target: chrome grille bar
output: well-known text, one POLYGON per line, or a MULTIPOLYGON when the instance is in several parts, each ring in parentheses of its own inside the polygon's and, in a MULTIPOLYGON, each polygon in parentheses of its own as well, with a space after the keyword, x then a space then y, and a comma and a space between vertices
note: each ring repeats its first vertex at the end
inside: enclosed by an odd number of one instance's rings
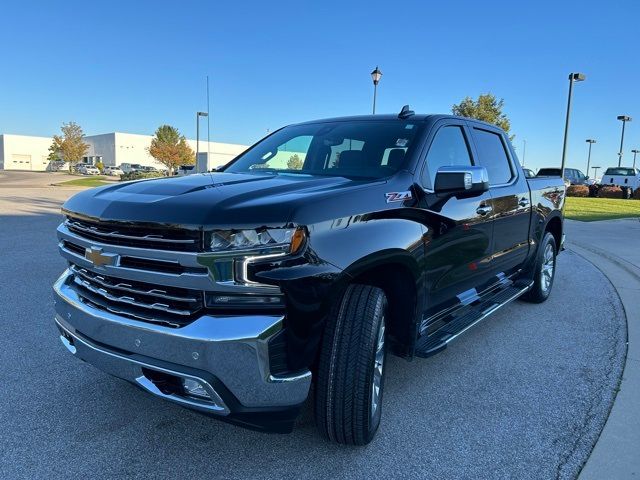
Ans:
POLYGON ((66 220, 65 223, 68 228, 88 233, 102 237, 132 240, 139 241, 145 241, 174 244, 197 244, 197 239, 175 239, 165 238, 161 235, 154 234, 148 235, 150 234, 138 236, 119 233, 117 230, 111 231, 92 226, 86 226, 76 221, 66 220))
POLYGON ((143 290, 138 288, 134 288, 131 284, 120 282, 115 284, 107 280, 104 276, 93 274, 86 269, 80 267, 74 264, 69 267, 73 273, 82 277, 87 280, 104 288, 111 289, 115 289, 131 293, 152 296, 170 300, 189 303, 198 302, 200 298, 194 297, 184 297, 168 294, 166 290, 155 288, 148 290, 143 290))

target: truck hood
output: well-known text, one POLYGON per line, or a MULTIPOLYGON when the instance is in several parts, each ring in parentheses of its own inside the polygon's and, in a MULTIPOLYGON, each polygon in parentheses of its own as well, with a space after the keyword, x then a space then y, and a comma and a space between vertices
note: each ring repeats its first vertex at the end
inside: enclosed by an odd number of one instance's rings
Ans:
POLYGON ((370 182, 339 177, 281 174, 238 174, 221 172, 201 174, 179 177, 119 183, 80 192, 63 204, 63 212, 106 221, 142 222, 194 228, 213 226, 217 228, 252 228, 258 226, 281 226, 291 221, 291 213, 299 202, 310 202, 340 193, 365 187, 370 182))

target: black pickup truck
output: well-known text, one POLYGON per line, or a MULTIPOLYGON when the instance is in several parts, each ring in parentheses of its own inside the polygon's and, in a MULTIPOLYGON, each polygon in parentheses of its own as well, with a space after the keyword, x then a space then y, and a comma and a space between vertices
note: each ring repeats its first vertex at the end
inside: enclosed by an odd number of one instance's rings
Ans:
POLYGON ((58 227, 59 249, 69 266, 54 285, 55 319, 62 343, 76 356, 159 397, 236 424, 267 431, 289 432, 314 383, 313 403, 318 430, 334 442, 366 445, 373 437, 380 422, 387 353, 410 359, 436 354, 461 333, 518 297, 533 302, 544 302, 552 289, 557 255, 562 246, 565 187, 560 177, 526 179, 507 136, 497 126, 449 115, 418 115, 404 107, 400 114, 338 118, 291 125, 274 132, 217 171, 183 177, 128 182, 82 191, 63 204, 64 222, 58 227))

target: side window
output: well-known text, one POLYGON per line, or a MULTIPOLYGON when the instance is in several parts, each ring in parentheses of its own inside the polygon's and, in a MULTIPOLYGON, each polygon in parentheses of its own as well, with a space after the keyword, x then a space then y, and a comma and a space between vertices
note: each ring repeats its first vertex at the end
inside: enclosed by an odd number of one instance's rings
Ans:
POLYGON ((430 146, 426 159, 426 167, 423 172, 422 184, 429 188, 433 188, 436 173, 438 169, 443 166, 470 166, 472 163, 467 143, 463 131, 461 127, 452 125, 440 128, 430 146))
POLYGON ((497 185, 507 183, 512 179, 513 173, 501 135, 485 130, 474 128, 474 137, 478 153, 479 164, 485 167, 488 171, 489 183, 492 185, 497 185))

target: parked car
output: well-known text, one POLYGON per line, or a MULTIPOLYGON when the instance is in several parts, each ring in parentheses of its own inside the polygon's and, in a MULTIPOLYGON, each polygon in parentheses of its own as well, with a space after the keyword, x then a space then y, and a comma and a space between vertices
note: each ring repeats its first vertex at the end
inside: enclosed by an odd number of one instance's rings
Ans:
MULTIPOLYGON (((588 177, 583 174, 580 170, 572 168, 565 168, 565 178, 570 185, 589 185, 588 177)), ((536 176, 541 177, 559 177, 561 173, 561 168, 557 168, 541 168, 538 172, 536 176)))
POLYGON ((604 185, 614 185, 633 190, 640 188, 640 170, 636 168, 626 167, 608 167, 602 177, 601 183, 604 185))
POLYGON ((526 178, 534 178, 536 175, 533 170, 526 168, 523 167, 522 169, 524 174, 526 178))
POLYGON ((150 166, 139 166, 141 167, 137 170, 139 171, 144 172, 159 172, 159 171, 156 167, 150 166))
POLYGON ((195 170, 195 165, 181 165, 177 170, 175 174, 179 176, 183 176, 190 175, 194 173, 196 173, 195 170))
POLYGON ((123 163, 120 165, 120 169, 125 173, 128 173, 138 171, 142 169, 144 167, 140 164, 123 163))
POLYGON ((106 166, 104 169, 104 173, 107 175, 112 176, 116 176, 123 175, 124 171, 119 167, 115 166, 106 166))
POLYGON ((100 175, 100 171, 97 167, 90 165, 83 165, 78 172, 84 175, 100 175))
POLYGON ((61 171, 68 171, 69 169, 69 165, 67 162, 60 160, 56 161, 52 161, 49 165, 49 170, 54 172, 61 171))
POLYGON ((277 432, 289 432, 314 383, 315 421, 322 435, 338 443, 365 444, 372 440, 380 422, 388 353, 407 359, 433 356, 470 327, 517 298, 543 303, 551 293, 563 237, 564 184, 559 177, 526 178, 507 135, 495 125, 451 115, 416 115, 406 107, 398 114, 329 119, 287 126, 266 137, 215 173, 98 187, 76 194, 63 205, 64 221, 58 228, 60 252, 70 265, 54 284, 56 318, 61 341, 72 354, 161 398, 239 425, 277 432), (300 169, 289 169, 287 146, 295 143, 304 162, 300 169))

